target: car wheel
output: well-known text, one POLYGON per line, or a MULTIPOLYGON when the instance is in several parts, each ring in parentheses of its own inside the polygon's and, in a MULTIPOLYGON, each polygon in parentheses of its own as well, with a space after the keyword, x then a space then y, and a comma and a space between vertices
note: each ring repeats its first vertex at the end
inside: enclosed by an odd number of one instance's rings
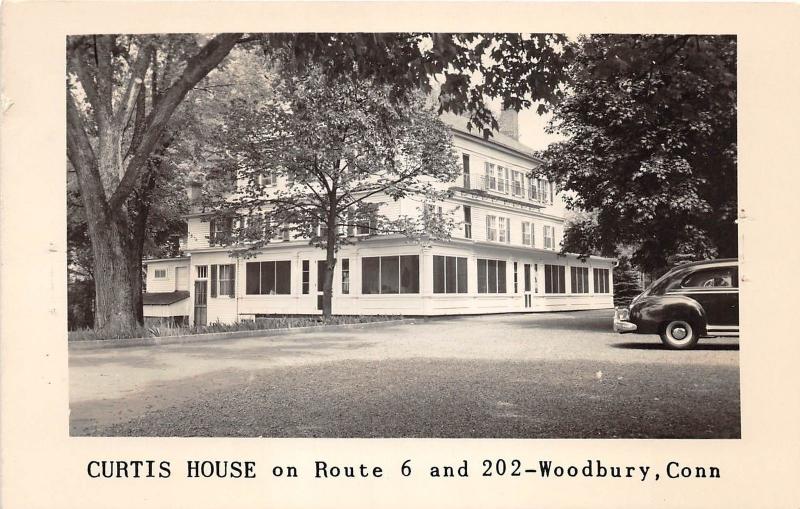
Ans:
POLYGON ((668 347, 672 349, 677 349, 681 350, 690 349, 695 346, 699 338, 695 327, 687 321, 681 320, 675 320, 666 324, 663 328, 660 335, 663 343, 668 347))

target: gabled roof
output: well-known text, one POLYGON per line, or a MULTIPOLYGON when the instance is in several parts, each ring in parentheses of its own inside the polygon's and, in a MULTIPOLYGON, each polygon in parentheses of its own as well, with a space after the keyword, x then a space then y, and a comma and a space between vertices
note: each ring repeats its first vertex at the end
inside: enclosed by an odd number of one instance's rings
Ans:
POLYGON ((169 305, 189 298, 189 291, 176 291, 174 292, 164 292, 158 293, 150 292, 146 292, 142 294, 144 305, 169 305))
POLYGON ((445 112, 440 115, 441 120, 455 131, 490 144, 495 144, 510 150, 535 161, 541 163, 541 159, 535 156, 535 151, 531 148, 515 139, 498 131, 493 131, 492 136, 488 139, 484 139, 481 131, 473 127, 471 131, 467 128, 468 118, 450 113, 445 112))

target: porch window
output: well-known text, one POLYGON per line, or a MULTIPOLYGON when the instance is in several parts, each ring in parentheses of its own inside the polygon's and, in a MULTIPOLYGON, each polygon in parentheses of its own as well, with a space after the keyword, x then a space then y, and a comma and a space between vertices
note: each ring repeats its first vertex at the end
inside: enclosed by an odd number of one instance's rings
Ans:
POLYGON ((368 257, 362 258, 362 294, 396 294, 419 293, 419 257, 415 255, 402 256, 368 257))
POLYGON ((609 269, 604 269, 594 268, 593 270, 594 288, 594 293, 609 293, 609 269))
POLYGON ((516 262, 513 262, 513 289, 514 287, 513 293, 518 293, 518 262, 514 261, 516 262))
POLYGON ((571 293, 589 293, 588 272, 588 267, 571 267, 571 293))
POLYGON ((302 294, 309 294, 310 278, 309 260, 302 260, 302 294))
POLYGON ((468 293, 467 261, 466 257, 441 256, 435 255, 433 258, 433 279, 434 293, 468 293))
POLYGON ((478 279, 478 293, 507 293, 506 282, 506 262, 501 260, 477 259, 478 279))
POLYGON ((349 259, 345 258, 341 260, 342 280, 342 294, 349 294, 350 284, 350 278, 349 259))
POLYGON ((251 295, 268 295, 283 294, 287 295, 291 293, 291 265, 290 261, 269 261, 267 262, 250 262, 246 263, 246 294, 251 295))
POLYGON ((554 265, 544 264, 545 276, 545 294, 565 293, 565 267, 560 265, 554 265))

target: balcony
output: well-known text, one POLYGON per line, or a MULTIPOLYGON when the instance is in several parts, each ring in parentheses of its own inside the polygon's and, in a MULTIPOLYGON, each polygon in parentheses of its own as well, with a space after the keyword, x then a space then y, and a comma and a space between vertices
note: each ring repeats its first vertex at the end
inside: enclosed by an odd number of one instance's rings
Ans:
POLYGON ((454 186, 453 190, 459 191, 469 194, 493 198, 503 201, 509 201, 539 208, 548 206, 552 204, 546 192, 536 186, 524 186, 520 181, 512 181, 494 176, 462 174, 458 182, 459 186, 454 186))

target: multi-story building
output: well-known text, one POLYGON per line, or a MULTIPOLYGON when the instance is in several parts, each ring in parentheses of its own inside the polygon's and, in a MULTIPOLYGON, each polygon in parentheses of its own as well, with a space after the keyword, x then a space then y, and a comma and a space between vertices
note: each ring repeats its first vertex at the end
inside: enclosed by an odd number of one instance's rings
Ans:
MULTIPOLYGON (((501 130, 488 140, 466 129, 466 119, 449 114, 441 117, 452 129, 454 147, 464 170, 459 180, 450 184, 454 197, 438 204, 436 212, 457 215, 458 225, 450 240, 417 243, 398 235, 362 236, 358 229, 352 230, 354 244, 345 246, 337 253, 332 306, 333 314, 448 315, 612 308, 612 259, 560 254, 565 210, 557 192, 547 179, 531 177, 540 163, 530 149, 518 141, 516 113, 504 112, 500 120, 501 130)), ((275 314, 320 314, 325 251, 287 234, 267 245, 255 258, 230 257, 231 246, 217 246, 215 240, 225 227, 210 221, 207 215, 198 212, 188 216, 187 259, 177 266, 171 261, 148 261, 147 279, 159 275, 168 280, 184 266, 189 279, 189 319, 191 323, 230 322, 275 314)), ((378 199, 382 213, 389 217, 419 213, 421 204, 413 199, 378 199)), ((264 185, 282 185, 276 179, 264 185)))

